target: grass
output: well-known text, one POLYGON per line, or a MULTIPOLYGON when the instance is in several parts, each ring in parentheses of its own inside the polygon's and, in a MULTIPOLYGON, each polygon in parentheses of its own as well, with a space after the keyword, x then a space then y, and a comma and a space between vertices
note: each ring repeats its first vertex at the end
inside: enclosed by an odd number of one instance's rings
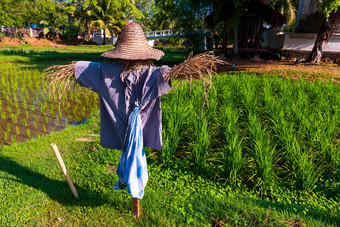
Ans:
POLYGON ((125 191, 115 192, 112 188, 118 179, 112 168, 118 165, 120 151, 101 148, 99 144, 99 136, 93 136, 99 132, 97 113, 85 125, 72 126, 60 132, 19 144, 1 147, 0 156, 0 196, 5 202, 0 209, 0 225, 70 225, 77 226, 90 225, 135 225, 139 226, 170 225, 205 225, 210 226, 215 224, 216 220, 227 225, 258 225, 285 226, 289 223, 298 222, 316 225, 329 225, 335 222, 336 218, 326 210, 334 208, 337 202, 321 197, 310 195, 308 200, 302 195, 296 197, 289 191, 277 192, 280 202, 261 199, 249 191, 230 187, 176 168, 162 169, 152 162, 150 150, 148 150, 150 180, 146 188, 146 196, 141 200, 142 218, 137 220, 131 215, 131 198, 125 191), (56 143, 59 149, 80 197, 79 201, 73 198, 50 146, 52 142, 56 143), (91 138, 92 141, 85 142, 75 140, 79 138, 91 138))
MULTIPOLYGON (((100 122, 99 112, 93 113, 83 125, 69 126, 64 130, 24 142, 0 147, 0 197, 5 201, 0 208, 0 226, 32 225, 95 226, 99 225, 112 226, 181 226, 185 225, 200 226, 224 225, 229 226, 281 226, 296 225, 319 226, 335 226, 340 224, 339 163, 340 85, 331 82, 299 80, 294 81, 265 75, 259 76, 242 74, 222 74, 214 79, 214 87, 205 99, 203 93, 204 87, 196 82, 180 84, 170 93, 162 97, 164 151, 145 150, 148 162, 149 180, 141 206, 142 217, 136 220, 131 213, 131 198, 126 191, 115 192, 113 186, 118 180, 115 170, 120 158, 120 151, 101 148, 99 140, 100 122), (50 146, 53 141, 57 144, 80 197, 77 201, 73 197, 50 146)), ((58 51, 57 60, 39 61, 33 56, 42 50, 42 58, 54 54, 44 49, 32 49, 27 60, 22 59, 15 65, 22 70, 32 70, 32 75, 37 75, 44 67, 65 62, 66 50, 58 51)), ((186 57, 184 51, 176 50, 170 58, 170 63, 186 57)), ((60 105, 54 105, 61 123, 62 110, 74 111, 60 105)), ((13 83, 5 89, 9 92, 21 85, 13 83)), ((12 55, 5 53, 7 57, 15 56, 19 57, 23 54, 20 50, 12 55)), ((40 100, 43 110, 48 108, 50 103, 40 100)), ((7 136, 17 133, 16 128, 12 128, 7 136)), ((100 52, 99 48, 92 48, 93 53, 100 52)), ((27 82, 39 87, 39 82, 27 82)), ((14 104, 9 112, 14 114, 14 104)), ((43 124, 45 132, 49 124, 43 124)), ((29 132, 24 134, 32 134, 34 127, 29 132)), ((80 99, 72 95, 71 99, 80 99)), ((14 67, 9 66, 7 71, 14 67)))

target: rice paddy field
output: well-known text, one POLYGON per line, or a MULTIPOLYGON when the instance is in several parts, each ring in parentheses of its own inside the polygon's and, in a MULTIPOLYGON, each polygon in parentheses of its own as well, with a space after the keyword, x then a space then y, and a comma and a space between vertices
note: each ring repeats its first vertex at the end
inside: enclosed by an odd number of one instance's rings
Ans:
MULTIPOLYGON (((86 47, 61 50, 56 54, 44 49, 23 50, 15 49, 0 50, 0 139, 0 196, 3 200, 3 205, 0 209, 0 224, 8 225, 94 226, 98 225, 113 226, 129 225, 146 226, 181 226, 185 225, 204 226, 340 226, 340 84, 329 80, 292 79, 272 74, 256 74, 240 72, 225 72, 213 77, 213 85, 207 94, 204 86, 198 81, 178 83, 174 82, 174 89, 162 97, 163 142, 165 148, 161 151, 146 149, 150 177, 145 196, 141 201, 142 217, 136 220, 131 213, 131 199, 126 192, 115 192, 112 187, 118 179, 115 173, 121 151, 105 149, 99 146, 99 128, 98 95, 85 89, 67 93, 62 99, 50 97, 46 90, 47 86, 42 69, 54 64, 64 64, 72 60, 103 60, 97 56, 103 49, 92 48, 86 56, 86 47), (53 140, 60 145, 64 160, 80 194, 80 200, 73 199, 49 146, 53 140)), ((184 52, 170 52, 167 60, 173 64, 186 58, 184 52)))

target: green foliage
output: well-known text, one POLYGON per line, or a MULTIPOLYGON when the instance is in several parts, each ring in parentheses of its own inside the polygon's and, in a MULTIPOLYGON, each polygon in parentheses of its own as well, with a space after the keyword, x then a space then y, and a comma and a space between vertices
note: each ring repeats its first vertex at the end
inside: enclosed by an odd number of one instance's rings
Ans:
POLYGON ((66 26, 63 32, 63 34, 66 38, 68 41, 72 41, 77 40, 77 39, 79 32, 79 26, 75 25, 76 24, 72 24, 67 26, 66 26))
POLYGON ((291 190, 311 192, 323 186, 320 180, 331 177, 335 183, 338 179, 339 163, 338 153, 339 147, 337 125, 339 125, 339 101, 337 92, 340 87, 336 84, 318 81, 312 83, 302 80, 295 82, 278 78, 263 77, 259 78, 247 75, 215 78, 214 82, 217 96, 213 91, 209 94, 206 106, 202 108, 204 98, 203 87, 195 82, 188 85, 190 89, 179 88, 180 92, 163 100, 163 107, 167 113, 163 116, 164 123, 164 141, 174 141, 177 151, 164 150, 159 156, 160 163, 166 155, 167 164, 181 159, 184 167, 210 177, 214 171, 214 178, 236 185, 240 183, 250 183, 264 193, 270 192, 275 186, 287 184, 291 186, 291 190), (185 116, 183 109, 174 108, 178 102, 186 103, 185 116), (169 116, 176 116, 180 122, 176 125, 169 120, 169 116), (182 123, 181 115, 190 120, 188 125, 182 123), (168 104, 173 111, 170 115, 167 109, 168 104), (322 92, 328 90, 327 94, 322 92), (169 135, 170 131, 175 133, 169 135))
POLYGON ((132 19, 134 17, 137 19, 141 19, 143 16, 141 12, 128 0, 98 0, 97 5, 95 5, 93 10, 90 11, 92 17, 91 26, 94 27, 98 27, 107 30, 106 32, 113 32, 120 34, 121 31, 126 24, 128 19, 132 19))
POLYGON ((340 4, 340 0, 318 0, 318 1, 320 5, 319 7, 322 13, 324 14, 326 18, 330 18, 329 17, 332 12, 337 12, 335 11, 339 10, 340 4))
POLYGON ((51 0, 25 0, 21 1, 15 0, 16 1, 8 0, 0 0, 0 23, 9 27, 24 27, 24 23, 28 21, 32 21, 35 23, 39 23, 40 21, 48 19, 50 13, 56 10, 60 5, 51 0))

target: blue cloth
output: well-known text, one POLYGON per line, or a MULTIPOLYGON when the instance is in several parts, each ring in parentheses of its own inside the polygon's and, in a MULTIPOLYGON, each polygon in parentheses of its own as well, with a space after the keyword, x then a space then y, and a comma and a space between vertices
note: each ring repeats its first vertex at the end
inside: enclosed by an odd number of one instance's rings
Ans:
POLYGON ((143 141, 143 137, 142 122, 140 114, 139 107, 138 103, 136 101, 134 109, 130 115, 122 153, 118 168, 117 169, 117 173, 119 177, 119 182, 114 186, 115 190, 119 190, 127 188, 128 192, 133 198, 142 199, 144 193, 144 189, 147 183, 148 179, 147 165, 146 158, 144 150, 143 141))

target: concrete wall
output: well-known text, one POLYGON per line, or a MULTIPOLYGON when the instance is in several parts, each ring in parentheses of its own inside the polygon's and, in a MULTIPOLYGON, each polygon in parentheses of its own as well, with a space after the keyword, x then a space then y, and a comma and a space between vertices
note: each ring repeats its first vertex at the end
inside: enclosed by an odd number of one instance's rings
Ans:
MULTIPOLYGON (((106 37, 105 42, 105 44, 108 44, 115 45, 117 41, 117 37, 113 36, 109 37, 111 38, 106 37)), ((93 37, 90 39, 99 45, 101 45, 103 42, 103 37, 101 36, 97 36, 93 37)))
MULTIPOLYGON (((285 39, 284 43, 283 50, 306 51, 311 51, 314 45, 317 34, 315 33, 285 33, 285 39)), ((323 51, 336 52, 340 53, 340 33, 337 33, 332 36, 329 41, 324 47, 323 51)))

